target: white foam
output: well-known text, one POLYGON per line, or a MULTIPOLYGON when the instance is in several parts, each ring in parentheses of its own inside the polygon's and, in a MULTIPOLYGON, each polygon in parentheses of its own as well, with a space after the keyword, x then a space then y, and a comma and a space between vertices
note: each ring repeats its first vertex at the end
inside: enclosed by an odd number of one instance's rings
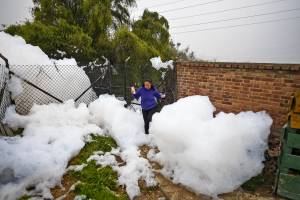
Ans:
POLYGON ((118 184, 126 186, 126 190, 130 198, 131 199, 140 194, 140 189, 138 185, 138 180, 145 180, 147 186, 154 186, 156 183, 151 167, 148 161, 140 156, 140 152, 138 151, 138 147, 144 144, 148 144, 150 141, 144 133, 142 114, 129 110, 124 107, 125 102, 121 101, 110 95, 101 95, 98 100, 90 104, 89 108, 94 122, 107 130, 107 134, 115 139, 120 148, 120 152, 118 154, 127 165, 122 166, 118 166, 111 154, 96 156, 90 159, 95 159, 101 165, 105 166, 108 164, 112 166, 115 171, 117 171, 119 176, 118 180, 118 184))
POLYGON ((4 121, 12 127, 20 127, 24 128, 23 137, 0 137, 0 155, 1 159, 0 166, 0 177, 5 176, 6 182, 3 178, 0 183, 0 199, 15 199, 23 195, 32 193, 36 194, 40 194, 45 198, 52 198, 49 189, 60 183, 61 178, 64 173, 70 159, 79 153, 80 149, 85 145, 85 137, 91 133, 99 134, 103 134, 102 130, 94 124, 89 123, 89 111, 86 105, 82 104, 76 109, 74 102, 71 100, 61 105, 55 104, 45 105, 41 106, 35 105, 27 116, 21 116, 14 111, 14 107, 10 107, 7 111, 4 121), (32 191, 25 191, 29 186, 35 186, 32 191), (11 172, 7 175, 7 171, 11 172))
POLYGON ((194 96, 181 99, 177 102, 171 105, 165 106, 160 113, 154 115, 150 131, 160 151, 155 157, 149 153, 149 157, 158 161, 164 166, 163 173, 167 176, 172 178, 173 182, 182 184, 196 192, 216 197, 219 194, 233 191, 243 183, 252 177, 258 175, 263 170, 264 152, 267 147, 267 140, 272 122, 270 116, 264 112, 244 112, 237 114, 227 113, 220 113, 215 117, 213 117, 214 106, 212 105, 207 97, 199 96, 194 96))

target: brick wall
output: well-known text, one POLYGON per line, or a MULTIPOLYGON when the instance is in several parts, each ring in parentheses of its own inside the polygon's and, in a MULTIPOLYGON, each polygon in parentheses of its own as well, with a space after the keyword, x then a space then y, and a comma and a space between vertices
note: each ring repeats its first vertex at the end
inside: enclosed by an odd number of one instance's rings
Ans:
POLYGON ((241 111, 246 111, 250 110, 257 111, 266 110, 272 117, 274 121, 273 126, 274 130, 281 128, 286 121, 290 98, 295 91, 300 88, 300 64, 296 65, 282 64, 269 64, 247 63, 218 63, 196 62, 176 62, 177 78, 177 92, 178 98, 193 95, 207 95, 216 107, 218 111, 232 112, 237 113, 241 111))

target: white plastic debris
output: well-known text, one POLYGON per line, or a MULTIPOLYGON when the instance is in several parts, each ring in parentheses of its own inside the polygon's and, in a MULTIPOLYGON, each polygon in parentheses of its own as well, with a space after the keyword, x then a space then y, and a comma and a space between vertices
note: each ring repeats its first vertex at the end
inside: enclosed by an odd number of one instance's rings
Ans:
POLYGON ((174 68, 173 63, 173 61, 171 60, 164 62, 162 62, 160 57, 153 57, 155 58, 151 58, 150 61, 152 63, 152 67, 153 67, 157 70, 159 70, 163 68, 164 69, 168 69, 168 68, 172 69, 174 68))

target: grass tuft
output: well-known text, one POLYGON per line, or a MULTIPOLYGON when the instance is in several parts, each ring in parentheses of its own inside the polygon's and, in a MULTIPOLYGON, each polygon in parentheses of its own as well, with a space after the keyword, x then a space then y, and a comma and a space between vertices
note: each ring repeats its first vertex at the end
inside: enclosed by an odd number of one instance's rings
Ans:
POLYGON ((242 185, 242 188, 249 191, 253 191, 251 192, 258 190, 256 189, 262 186, 265 184, 265 180, 263 175, 261 174, 257 176, 252 178, 242 185))
POLYGON ((111 148, 116 148, 117 146, 116 142, 110 137, 100 136, 92 136, 93 141, 89 143, 87 143, 77 156, 70 161, 69 165, 79 165, 85 163, 86 163, 86 160, 94 153, 92 152, 98 151, 109 152, 113 149, 111 148))
POLYGON ((108 152, 117 147, 116 143, 113 139, 109 137, 97 136, 93 136, 93 142, 87 143, 77 156, 70 162, 70 165, 79 165, 85 163, 88 165, 81 171, 76 172, 74 171, 69 171, 68 174, 73 178, 82 183, 76 185, 74 192, 78 195, 86 195, 87 199, 104 200, 127 200, 128 198, 125 192, 118 189, 117 181, 118 177, 116 172, 110 167, 100 167, 95 164, 95 160, 88 163, 86 161, 95 151, 99 151, 108 152))

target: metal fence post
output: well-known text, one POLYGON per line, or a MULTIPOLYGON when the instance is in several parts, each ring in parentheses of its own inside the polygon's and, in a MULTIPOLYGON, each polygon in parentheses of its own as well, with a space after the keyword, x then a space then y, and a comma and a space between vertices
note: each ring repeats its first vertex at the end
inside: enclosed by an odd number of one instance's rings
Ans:
POLYGON ((123 89, 124 100, 127 101, 126 87, 127 79, 127 72, 126 63, 125 61, 124 68, 124 81, 123 85, 124 83, 123 87, 124 91, 123 89))
MULTIPOLYGON (((1 113, 0 130, 0 135, 11 136, 15 135, 14 134, 13 132, 7 125, 3 124, 2 123, 2 115, 1 113)), ((0 95, 0 105, 1 111, 2 113, 2 108, 3 100, 5 92, 7 85, 7 77, 4 73, 4 81, 3 88, 1 88, 0 95)), ((2 58, 5 62, 6 67, 8 70, 9 72, 9 63, 7 58, 0 53, 0 58, 2 58)), ((9 92, 9 101, 7 105, 7 106, 11 104, 11 102, 15 103, 14 102, 11 98, 11 92, 9 92)), ((10 78, 10 74, 8 72, 8 79, 10 78)), ((3 72, 5 73, 4 70, 3 72)))
POLYGON ((127 95, 127 64, 130 59, 130 55, 128 58, 126 58, 124 65, 124 99, 127 103, 128 100, 127 95))
POLYGON ((0 57, 4 60, 7 68, 9 69, 9 66, 8 59, 5 57, 0 53, 0 57))
MULTIPOLYGON (((11 76, 9 63, 7 58, 0 53, 0 57, 5 61, 6 67, 8 70, 8 76, 9 74, 8 78, 11 79, 11 76)), ((12 104, 15 104, 15 102, 11 97, 11 92, 9 92, 9 97, 12 104)), ((2 98, 1 101, 2 103, 2 98)))
POLYGON ((111 96, 112 92, 112 65, 109 65, 108 73, 109 83, 108 82, 109 86, 109 93, 111 96))

